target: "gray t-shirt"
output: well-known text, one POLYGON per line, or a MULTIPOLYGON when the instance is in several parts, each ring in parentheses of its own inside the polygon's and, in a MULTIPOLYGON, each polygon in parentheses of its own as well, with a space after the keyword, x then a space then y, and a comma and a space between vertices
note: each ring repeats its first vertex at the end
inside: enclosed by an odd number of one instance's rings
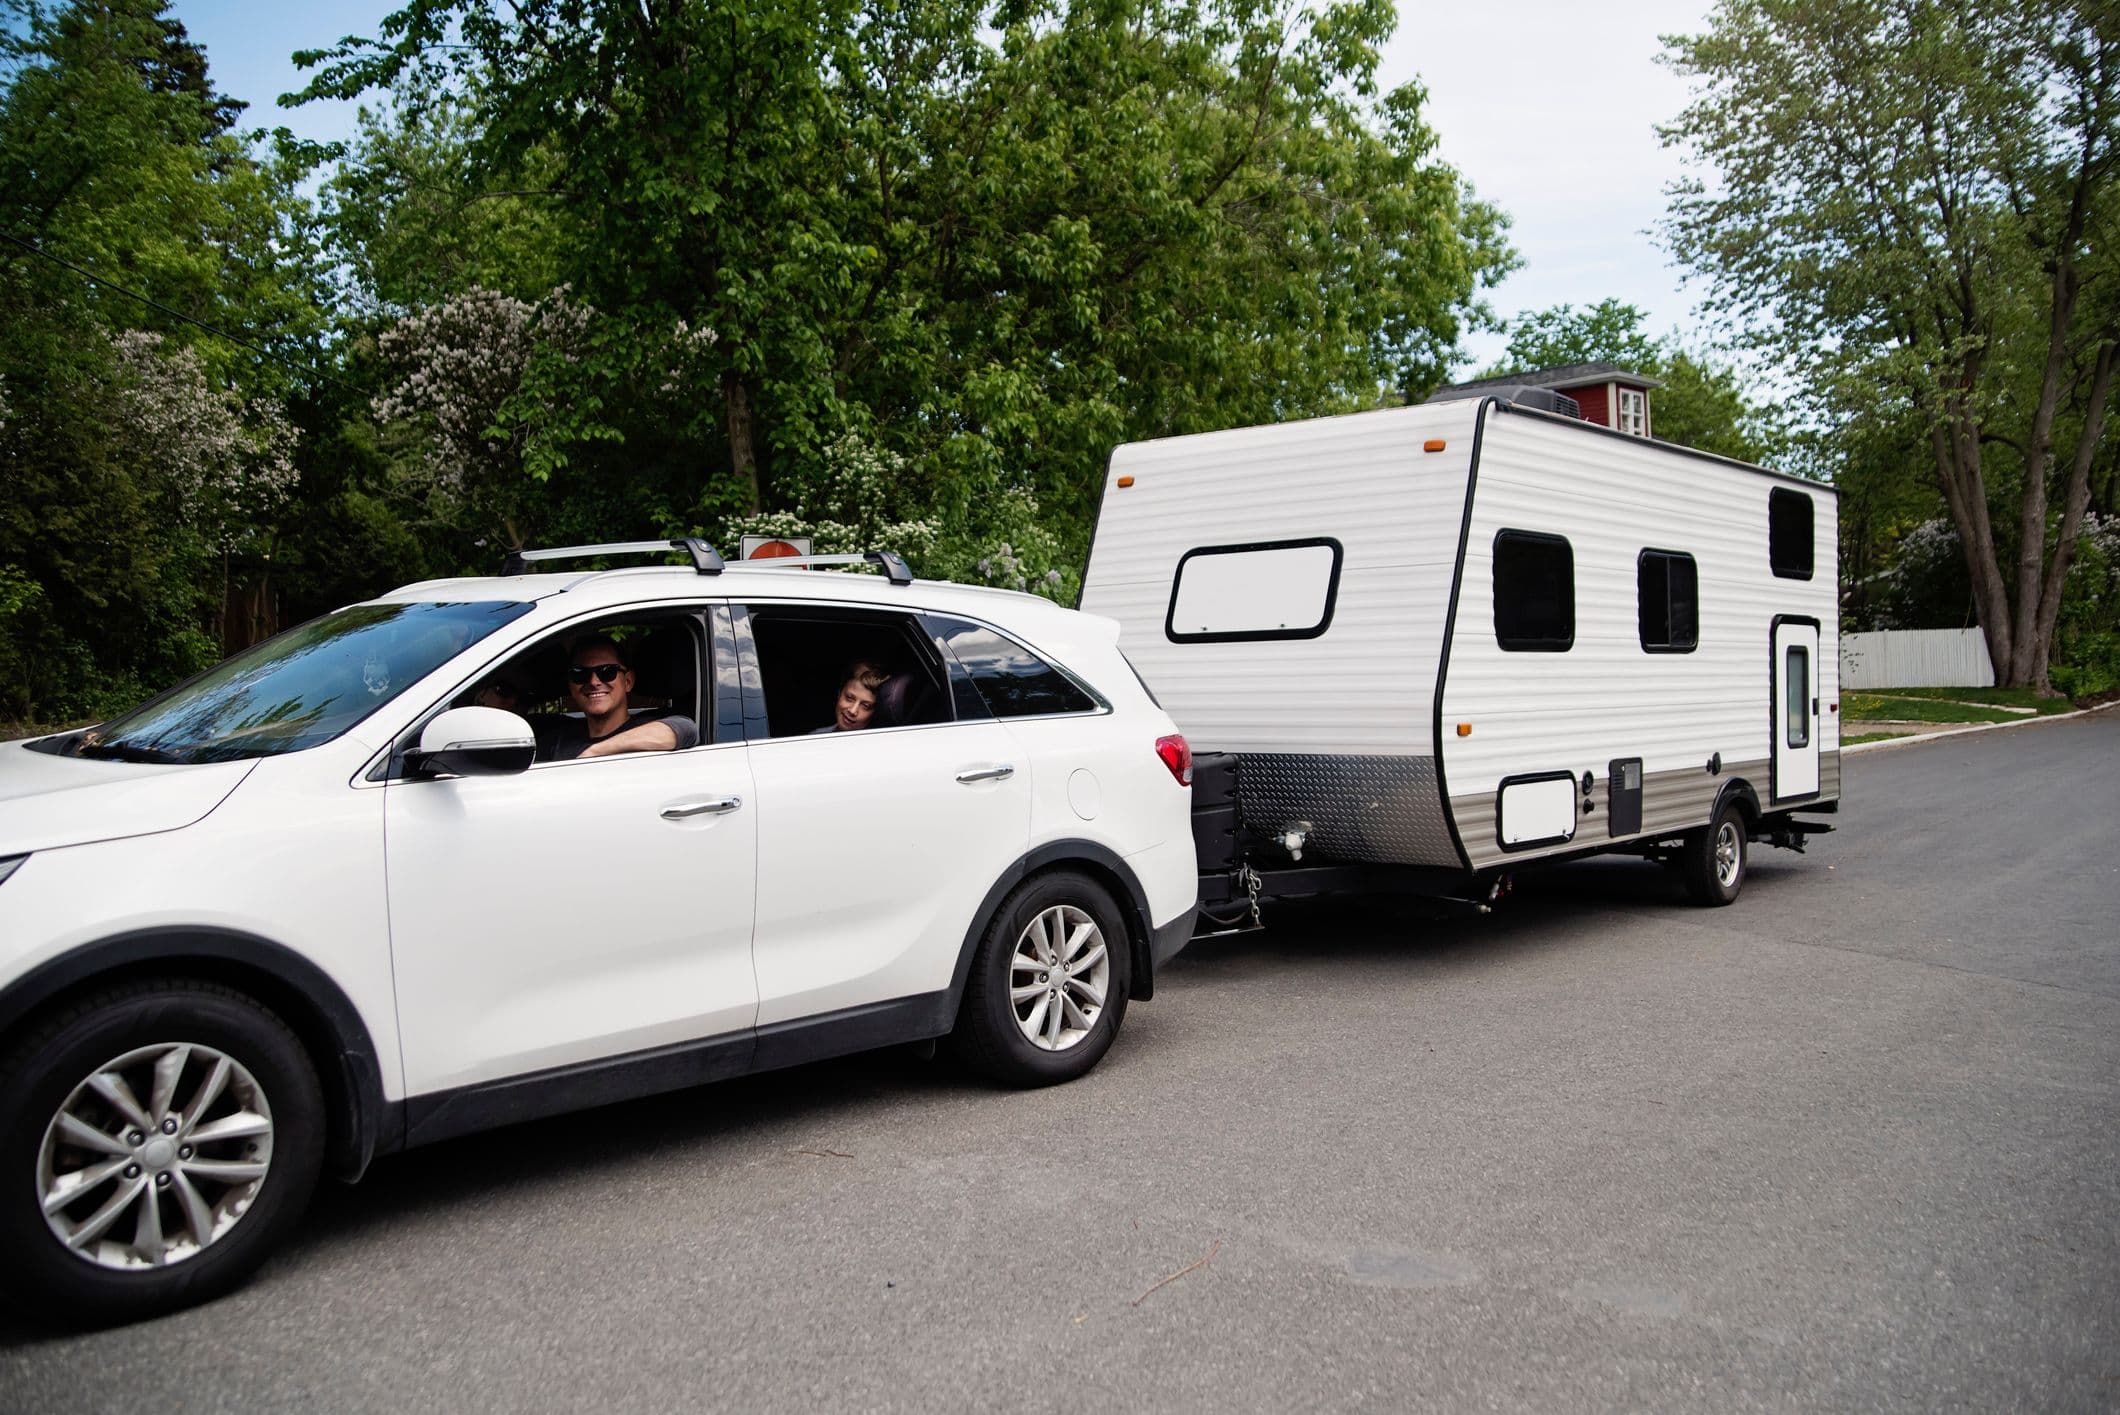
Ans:
POLYGON ((699 733, 692 720, 681 715, 642 714, 633 717, 618 731, 600 736, 590 736, 585 719, 572 716, 563 716, 535 724, 538 743, 537 759, 550 761, 571 760, 579 757, 593 743, 609 740, 650 723, 660 723, 672 729, 677 738, 676 750, 698 745, 699 733))

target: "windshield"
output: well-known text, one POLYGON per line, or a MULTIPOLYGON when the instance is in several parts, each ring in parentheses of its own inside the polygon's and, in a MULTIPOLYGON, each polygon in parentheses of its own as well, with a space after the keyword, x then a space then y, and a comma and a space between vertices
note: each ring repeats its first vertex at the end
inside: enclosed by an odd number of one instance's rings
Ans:
POLYGON ((150 762, 195 763, 274 755, 307 749, 339 736, 447 660, 532 608, 525 602, 405 603, 354 606, 300 625, 241 654, 119 719, 57 744, 60 750, 83 756, 150 762))

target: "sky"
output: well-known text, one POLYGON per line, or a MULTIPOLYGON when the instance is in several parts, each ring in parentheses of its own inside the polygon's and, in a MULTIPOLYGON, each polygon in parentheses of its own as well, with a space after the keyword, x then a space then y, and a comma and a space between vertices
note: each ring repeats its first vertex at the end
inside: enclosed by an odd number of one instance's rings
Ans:
MULTIPOLYGON (((1655 63, 1661 34, 1702 30, 1710 0, 1627 0, 1606 8, 1525 0, 1504 9, 1459 1, 1401 0, 1399 31, 1384 52, 1380 80, 1387 89, 1417 76, 1429 90, 1427 121, 1438 135, 1441 156, 1513 220, 1511 239, 1524 264, 1489 296, 1503 317, 1568 302, 1582 307, 1612 296, 1645 310, 1649 333, 1705 342, 1693 301, 1651 234, 1664 209, 1663 188, 1681 173, 1676 155, 1662 148, 1653 128, 1676 117, 1687 97, 1683 81, 1655 63)), ((177 0, 172 12, 204 47, 219 91, 252 104, 246 124, 287 127, 317 140, 349 136, 354 129, 354 105, 333 102, 279 110, 274 100, 308 81, 288 58, 298 48, 324 48, 346 33, 374 34, 377 20, 397 7, 396 0, 342 0, 326 6, 287 0, 177 0)), ((1491 334, 1470 336, 1463 377, 1500 356, 1505 340, 1491 334)))

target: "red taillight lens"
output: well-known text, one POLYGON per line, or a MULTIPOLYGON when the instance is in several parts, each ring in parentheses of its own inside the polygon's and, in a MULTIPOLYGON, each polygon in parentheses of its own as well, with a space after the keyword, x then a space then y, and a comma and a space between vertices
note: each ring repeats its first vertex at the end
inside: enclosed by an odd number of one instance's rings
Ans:
POLYGON ((1155 744, 1156 753, 1180 785, 1188 787, 1192 784, 1192 754, 1188 743, 1182 735, 1173 734, 1159 738, 1155 744))

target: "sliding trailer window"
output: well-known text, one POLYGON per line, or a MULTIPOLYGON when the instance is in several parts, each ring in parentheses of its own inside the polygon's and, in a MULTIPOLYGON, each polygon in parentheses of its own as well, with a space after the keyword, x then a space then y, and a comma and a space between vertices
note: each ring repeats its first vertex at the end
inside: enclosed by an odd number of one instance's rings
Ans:
POLYGON ((1646 549, 1638 557, 1637 574, 1639 638, 1643 651, 1651 653, 1690 653, 1698 646, 1698 579, 1695 558, 1682 552, 1646 549))
POLYGON ((1539 652, 1566 652, 1572 647, 1575 617, 1572 547, 1563 536, 1504 529, 1497 534, 1493 548, 1493 604, 1495 636, 1504 651, 1539 652))
POLYGON ((1278 542, 1195 548, 1179 559, 1166 620, 1166 638, 1179 643, 1318 638, 1327 631, 1334 611, 1343 553, 1341 543, 1329 537, 1278 542))
POLYGON ((1814 516, 1811 497, 1805 493, 1785 488, 1776 488, 1770 492, 1769 515, 1769 545, 1771 570, 1775 577, 1809 581, 1814 575, 1814 516))

